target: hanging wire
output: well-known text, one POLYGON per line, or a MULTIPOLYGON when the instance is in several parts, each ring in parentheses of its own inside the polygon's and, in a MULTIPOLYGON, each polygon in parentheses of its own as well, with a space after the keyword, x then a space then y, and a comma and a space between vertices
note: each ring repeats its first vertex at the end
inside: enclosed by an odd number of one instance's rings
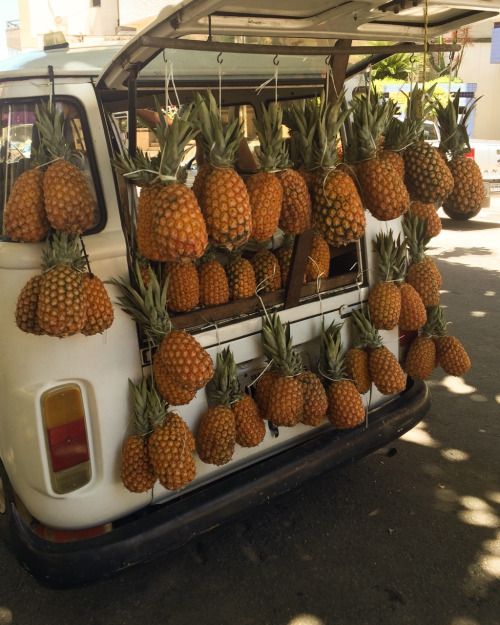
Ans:
POLYGON ((428 21, 429 23, 428 14, 428 0, 425 0, 424 5, 424 41, 423 64, 423 77, 422 75, 423 83, 423 88, 425 91, 425 85, 427 77, 427 60, 429 43, 428 40, 428 21))
POLYGON ((222 52, 219 52, 217 56, 218 70, 218 100, 219 118, 222 114, 221 110, 222 108, 222 65, 223 63, 222 52))
POLYGON ((165 51, 163 51, 163 58, 165 65, 165 79, 164 83, 165 99, 165 109, 167 113, 176 106, 180 109, 181 105, 175 83, 174 74, 173 62, 167 59, 165 51), (176 103, 172 102, 169 91, 170 85, 171 84, 175 95, 176 103))
POLYGON ((280 55, 276 54, 273 59, 273 64, 275 68, 273 76, 266 80, 254 90, 259 96, 263 89, 269 85, 274 81, 275 103, 277 103, 278 99, 278 90, 279 68, 279 56, 280 55))

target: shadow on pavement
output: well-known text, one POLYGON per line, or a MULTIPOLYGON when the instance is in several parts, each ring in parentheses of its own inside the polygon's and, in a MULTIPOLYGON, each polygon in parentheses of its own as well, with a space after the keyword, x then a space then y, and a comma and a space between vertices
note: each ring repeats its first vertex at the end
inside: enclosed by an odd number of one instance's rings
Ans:
POLYGON ((473 219, 464 221, 454 220, 440 215, 443 229, 447 230, 462 231, 489 230, 488 229, 500 228, 500 223, 481 221, 473 219))

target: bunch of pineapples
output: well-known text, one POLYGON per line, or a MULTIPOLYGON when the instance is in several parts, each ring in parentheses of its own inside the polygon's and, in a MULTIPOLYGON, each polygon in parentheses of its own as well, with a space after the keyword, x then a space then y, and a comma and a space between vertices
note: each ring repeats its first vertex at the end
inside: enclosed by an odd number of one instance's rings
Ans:
POLYGON ((44 240, 50 229, 71 234, 81 234, 96 224, 96 201, 86 176, 80 168, 83 159, 82 154, 75 150, 67 137, 67 122, 62 111, 58 110, 52 101, 37 106, 35 112, 35 123, 40 139, 40 145, 33 158, 35 167, 24 172, 18 177, 12 188, 5 208, 4 219, 4 230, 6 235, 14 241, 33 242, 44 240))
POLYGON ((78 237, 62 232, 55 232, 48 241, 42 255, 42 273, 31 278, 23 288, 18 298, 15 316, 17 326, 24 332, 40 335, 44 334, 61 338, 80 333, 87 335, 92 335, 103 332, 111 326, 114 316, 112 304, 103 283, 97 276, 86 270, 87 266, 78 237))

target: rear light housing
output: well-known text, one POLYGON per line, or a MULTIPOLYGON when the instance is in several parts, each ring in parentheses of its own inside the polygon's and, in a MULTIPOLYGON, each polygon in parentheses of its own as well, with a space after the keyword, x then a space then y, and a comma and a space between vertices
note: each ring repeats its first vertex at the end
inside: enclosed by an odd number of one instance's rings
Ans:
POLYGON ((80 386, 75 383, 68 383, 50 389, 44 392, 41 397, 41 410, 43 422, 47 455, 52 489, 58 494, 66 494, 82 487, 92 479, 92 471, 84 402, 80 386))

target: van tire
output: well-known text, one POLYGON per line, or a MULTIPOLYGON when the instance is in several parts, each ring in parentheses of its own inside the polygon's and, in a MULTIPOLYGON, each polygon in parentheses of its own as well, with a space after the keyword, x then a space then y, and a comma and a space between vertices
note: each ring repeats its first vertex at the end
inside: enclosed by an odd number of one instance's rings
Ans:
POLYGON ((468 220, 477 215, 481 211, 481 206, 474 210, 466 213, 454 210, 448 207, 443 206, 443 210, 450 218, 455 220, 462 221, 468 220))

